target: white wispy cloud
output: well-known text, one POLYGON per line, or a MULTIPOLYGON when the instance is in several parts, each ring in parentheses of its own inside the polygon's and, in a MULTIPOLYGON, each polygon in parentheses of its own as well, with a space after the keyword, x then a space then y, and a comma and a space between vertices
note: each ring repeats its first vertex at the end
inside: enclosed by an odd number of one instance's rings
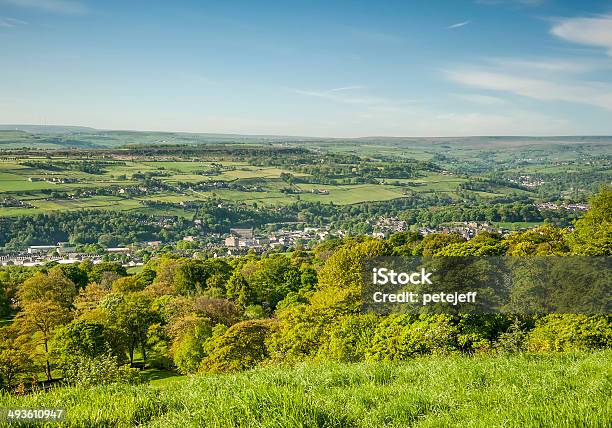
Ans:
MULTIPOLYGON (((591 72, 603 72, 612 68, 612 64, 609 59, 594 57, 592 55, 581 59, 551 58, 487 58, 482 65, 466 65, 444 71, 448 79, 459 84, 479 89, 509 93, 541 101, 558 101, 589 105, 612 111, 612 83, 608 81, 594 81, 589 79, 591 72)), ((555 22, 550 31, 553 35, 570 42, 606 48, 612 57, 612 15, 590 18, 571 18, 555 22)), ((472 97, 473 101, 489 101, 483 98, 477 99, 472 97)))
POLYGON ((363 89, 366 87, 359 85, 355 85, 351 86, 339 87, 331 89, 327 92, 338 92, 343 91, 356 90, 363 89))
POLYGON ((595 70, 599 68, 609 68, 611 64, 605 64, 590 60, 572 61, 562 59, 550 58, 529 59, 515 58, 496 58, 488 60, 490 63, 503 68, 531 72, 554 73, 570 73, 570 74, 587 72, 595 70))
POLYGON ((0 0, 1 3, 3 3, 18 7, 33 9, 37 9, 42 11, 65 14, 81 14, 87 12, 87 7, 82 2, 74 0, 0 0))
POLYGON ((606 49, 609 55, 612 56, 612 15, 603 15, 596 17, 581 17, 564 19, 556 23, 551 29, 551 33, 560 38, 573 43, 598 47, 606 49))
POLYGON ((292 92, 301 95, 312 97, 320 98, 343 103, 348 104, 371 106, 376 105, 383 105, 389 103, 389 99, 369 96, 356 96, 343 93, 348 87, 343 88, 335 88, 331 90, 314 90, 292 89, 292 92))
POLYGON ((466 26, 467 25, 471 22, 468 20, 469 21, 465 21, 453 24, 447 27, 447 29, 454 29, 466 26))
POLYGON ((17 27, 23 25, 27 25, 27 22, 24 21, 19 19, 7 17, 0 17, 0 27, 7 28, 12 28, 17 27))
POLYGON ((542 101, 561 101, 592 105, 612 111, 612 85, 605 83, 579 81, 561 82, 511 74, 498 71, 465 68, 446 72, 447 77, 452 81, 475 88, 513 93, 522 96, 542 101))

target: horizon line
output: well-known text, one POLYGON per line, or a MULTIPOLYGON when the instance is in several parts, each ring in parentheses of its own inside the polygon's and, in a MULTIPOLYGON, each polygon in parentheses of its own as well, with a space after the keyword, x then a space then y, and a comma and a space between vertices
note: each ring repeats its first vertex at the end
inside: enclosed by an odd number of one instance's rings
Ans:
MULTIPOLYGON (((166 130, 136 129, 104 128, 98 128, 93 126, 87 125, 45 124, 44 125, 23 123, 19 124, 8 124, 0 123, 1 128, 15 127, 14 131, 19 131, 18 127, 59 128, 88 128, 94 131, 109 132, 125 132, 152 133, 204 135, 217 135, 251 137, 297 138, 314 139, 334 139, 338 140, 373 139, 397 139, 406 138, 410 139, 421 138, 438 138, 442 139, 457 138, 565 138, 588 137, 608 137, 612 138, 612 134, 561 134, 557 135, 531 134, 480 134, 458 135, 376 135, 346 136, 333 136, 272 134, 245 133, 202 131, 166 130)), ((12 129, 0 129, 0 132, 12 131, 12 129)))

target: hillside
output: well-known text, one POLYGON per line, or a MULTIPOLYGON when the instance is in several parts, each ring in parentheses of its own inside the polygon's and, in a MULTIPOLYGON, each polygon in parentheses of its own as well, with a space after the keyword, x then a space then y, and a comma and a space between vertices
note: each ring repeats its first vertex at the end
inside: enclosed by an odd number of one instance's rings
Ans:
POLYGON ((129 427, 284 427, 291 426, 314 427, 432 427, 455 426, 486 427, 520 426, 525 428, 546 426, 565 427, 605 427, 612 417, 609 397, 612 392, 609 369, 610 351, 586 354, 522 355, 487 357, 429 357, 402 363, 340 364, 306 364, 284 369, 270 367, 236 374, 186 377, 174 382, 155 382, 147 386, 111 386, 88 389, 59 388, 51 392, 20 397, 0 396, 0 407, 38 407, 67 409, 66 427, 129 427))

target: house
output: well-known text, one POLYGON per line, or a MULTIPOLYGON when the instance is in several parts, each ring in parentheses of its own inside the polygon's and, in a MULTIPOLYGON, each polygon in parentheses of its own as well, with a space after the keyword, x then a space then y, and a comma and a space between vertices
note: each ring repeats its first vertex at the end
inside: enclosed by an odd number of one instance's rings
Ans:
POLYGON ((318 188, 320 189, 312 189, 311 192, 312 193, 323 195, 328 195, 330 190, 324 189, 318 188))
POLYGON ((226 247, 228 247, 235 248, 239 246, 240 242, 239 238, 238 238, 234 236, 230 236, 230 237, 225 238, 224 243, 226 247))

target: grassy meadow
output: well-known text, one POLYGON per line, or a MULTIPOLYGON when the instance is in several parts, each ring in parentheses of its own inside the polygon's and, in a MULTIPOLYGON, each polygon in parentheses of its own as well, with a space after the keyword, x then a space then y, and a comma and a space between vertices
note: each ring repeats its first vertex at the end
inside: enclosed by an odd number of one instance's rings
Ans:
MULTIPOLYGON (((16 160, 0 160, 0 200, 7 196, 29 202, 34 208, 16 207, 0 207, 0 217, 86 209, 101 209, 150 213, 151 209, 143 206, 140 201, 182 202, 202 200, 216 197, 229 201, 251 204, 255 203, 275 206, 292 204, 299 200, 346 205, 372 201, 382 201, 405 197, 405 191, 421 193, 439 192, 452 194, 465 179, 455 176, 449 176, 433 173, 401 186, 389 183, 371 184, 324 185, 303 183, 295 186, 301 193, 297 194, 282 193, 281 189, 287 186, 280 178, 281 173, 289 171, 277 168, 259 167, 237 162, 218 162, 228 168, 208 176, 199 175, 194 172, 210 170, 210 162, 166 161, 122 161, 107 167, 103 174, 93 174, 77 171, 50 172, 25 166, 20 162, 41 158, 16 160), (194 184, 213 181, 222 181, 249 186, 258 185, 261 191, 243 191, 225 188, 212 189, 208 191, 177 191, 141 196, 92 196, 69 199, 58 199, 50 197, 51 191, 70 192, 76 189, 134 186, 138 183, 131 176, 138 172, 162 172, 167 175, 160 177, 161 181, 171 186, 181 182, 194 184), (30 177, 42 179, 53 178, 69 178, 79 180, 73 183, 52 183, 45 181, 29 181, 30 177), (319 193, 314 189, 324 189, 327 193, 319 193)), ((192 215, 184 211, 178 215, 187 216, 192 215)), ((55 159, 62 161, 71 159, 67 157, 55 159)), ((298 177, 305 174, 293 173, 298 177)), ((156 214, 169 214, 165 211, 156 214)))
POLYGON ((468 357, 456 356, 425 357, 401 363, 378 362, 347 365, 335 363, 309 363, 290 368, 266 367, 236 374, 169 377, 163 374, 146 384, 132 386, 120 385, 96 387, 90 389, 58 388, 49 392, 20 396, 3 395, 0 399, 0 407, 42 407, 67 409, 67 421, 62 425, 72 427, 280 427, 523 427, 607 427, 612 419, 612 372, 610 367, 611 351, 539 355, 524 354, 468 357))

